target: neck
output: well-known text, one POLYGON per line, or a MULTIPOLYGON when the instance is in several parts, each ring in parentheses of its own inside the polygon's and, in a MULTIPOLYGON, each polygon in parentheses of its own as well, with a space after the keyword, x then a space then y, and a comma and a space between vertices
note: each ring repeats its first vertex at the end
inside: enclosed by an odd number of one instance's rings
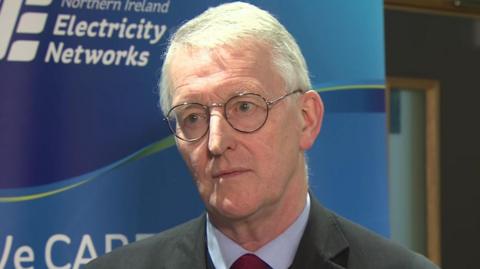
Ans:
POLYGON ((289 185, 279 199, 260 211, 241 219, 226 219, 216 214, 210 214, 211 220, 215 227, 246 250, 254 252, 274 239, 284 232, 288 227, 294 223, 304 209, 308 190, 308 186, 305 171, 299 177, 290 181, 289 185))

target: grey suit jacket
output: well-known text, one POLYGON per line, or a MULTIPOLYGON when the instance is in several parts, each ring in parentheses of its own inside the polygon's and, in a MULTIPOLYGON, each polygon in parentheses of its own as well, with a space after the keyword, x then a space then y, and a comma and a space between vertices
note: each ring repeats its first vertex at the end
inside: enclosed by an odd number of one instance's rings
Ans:
MULTIPOLYGON (((313 197, 309 219, 291 268, 296 269, 339 269, 343 268, 358 269, 423 269, 438 268, 425 258, 408 250, 345 219, 324 208, 313 197)), ((154 269, 206 269, 211 267, 208 263, 209 258, 206 250, 205 215, 151 237, 118 249, 89 263, 86 268, 91 269, 133 269, 154 269)))

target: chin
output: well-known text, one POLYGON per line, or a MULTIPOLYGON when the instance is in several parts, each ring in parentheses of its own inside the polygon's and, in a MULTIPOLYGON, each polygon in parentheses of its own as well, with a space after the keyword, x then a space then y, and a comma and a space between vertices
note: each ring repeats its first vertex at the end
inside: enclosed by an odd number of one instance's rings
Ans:
POLYGON ((209 204, 210 210, 208 210, 212 212, 219 217, 234 220, 239 220, 247 218, 255 213, 257 208, 251 204, 247 204, 243 202, 239 201, 231 200, 226 198, 224 199, 215 199, 211 200, 209 204))

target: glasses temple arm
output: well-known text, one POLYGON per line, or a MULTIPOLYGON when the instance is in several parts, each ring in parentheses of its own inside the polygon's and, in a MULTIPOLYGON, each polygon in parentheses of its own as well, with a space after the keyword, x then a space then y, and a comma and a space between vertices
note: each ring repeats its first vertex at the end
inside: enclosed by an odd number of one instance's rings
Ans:
POLYGON ((283 99, 293 94, 298 93, 302 93, 303 95, 304 91, 300 89, 298 89, 296 90, 279 97, 276 99, 269 101, 267 101, 268 106, 272 106, 283 99))

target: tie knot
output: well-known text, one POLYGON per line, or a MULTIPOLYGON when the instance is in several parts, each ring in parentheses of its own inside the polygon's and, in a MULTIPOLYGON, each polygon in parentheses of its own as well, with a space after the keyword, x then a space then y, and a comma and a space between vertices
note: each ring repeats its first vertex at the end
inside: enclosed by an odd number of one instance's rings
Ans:
POLYGON ((255 255, 253 254, 245 254, 237 259, 232 265, 229 269, 270 269, 270 266, 261 259, 255 255))

